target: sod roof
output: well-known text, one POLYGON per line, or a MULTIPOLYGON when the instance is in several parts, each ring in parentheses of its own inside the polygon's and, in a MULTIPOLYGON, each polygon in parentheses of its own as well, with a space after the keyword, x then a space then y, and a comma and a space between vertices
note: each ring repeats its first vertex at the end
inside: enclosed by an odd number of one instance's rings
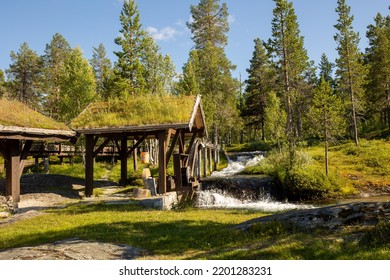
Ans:
POLYGON ((3 129, 7 127, 33 128, 35 129, 58 130, 71 130, 65 124, 57 122, 50 118, 45 116, 42 114, 17 101, 8 100, 4 99, 0 99, 0 129, 3 129))
POLYGON ((156 96, 132 96, 124 100, 112 100, 108 102, 99 102, 90 104, 78 117, 73 120, 70 126, 74 129, 78 130, 104 128, 134 127, 184 124, 191 126, 194 121, 194 115, 204 114, 200 108, 200 97, 190 96, 156 96))

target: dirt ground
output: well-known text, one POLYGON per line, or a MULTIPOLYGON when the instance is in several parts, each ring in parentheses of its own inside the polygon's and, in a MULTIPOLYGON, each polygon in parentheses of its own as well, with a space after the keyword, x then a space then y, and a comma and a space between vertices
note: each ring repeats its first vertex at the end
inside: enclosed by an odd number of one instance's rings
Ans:
MULTIPOLYGON (((21 181, 21 200, 18 206, 17 213, 7 218, 0 220, 0 227, 12 223, 44 214, 41 210, 59 207, 64 207, 69 204, 78 203, 92 203, 100 201, 113 202, 124 202, 128 200, 127 194, 119 195, 114 193, 119 189, 115 183, 107 181, 101 181, 97 182, 98 186, 103 188, 103 192, 99 193, 99 197, 83 198, 83 180, 60 175, 38 174, 31 174, 29 175, 23 175, 21 181)), ((145 251, 140 248, 119 244, 114 244, 98 242, 90 242, 85 240, 75 239, 68 239, 38 246, 16 248, 0 251, 0 260, 113 260, 136 259, 145 255, 145 251)), ((0 181, 0 193, 4 193, 4 181, 0 181)))

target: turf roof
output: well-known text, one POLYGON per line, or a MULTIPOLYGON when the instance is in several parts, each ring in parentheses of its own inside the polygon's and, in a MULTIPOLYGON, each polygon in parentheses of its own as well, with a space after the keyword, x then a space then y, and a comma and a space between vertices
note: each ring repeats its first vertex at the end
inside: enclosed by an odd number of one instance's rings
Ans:
POLYGON ((11 127, 32 128, 37 129, 60 130, 70 130, 65 124, 57 122, 50 118, 45 116, 39 112, 35 111, 22 103, 14 100, 0 99, 0 126, 7 127, 11 127))
POLYGON ((196 98, 195 96, 156 96, 132 96, 124 100, 112 100, 108 102, 99 102, 90 104, 78 117, 73 120, 70 126, 75 129, 110 128, 117 127, 158 125, 169 124, 188 124, 194 109, 196 98))

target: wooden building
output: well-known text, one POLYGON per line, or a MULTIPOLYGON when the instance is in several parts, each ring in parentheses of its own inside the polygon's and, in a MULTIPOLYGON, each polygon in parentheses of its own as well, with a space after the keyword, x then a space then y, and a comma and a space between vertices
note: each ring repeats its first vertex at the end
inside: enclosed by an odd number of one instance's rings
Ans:
MULTIPOLYGON (((158 161, 159 165, 158 180, 158 193, 163 194, 169 191, 166 173, 168 162, 175 157, 174 166, 175 171, 174 182, 177 190, 181 190, 192 185, 196 184, 196 179, 193 175, 196 161, 200 167, 200 148, 206 151, 205 144, 200 140, 207 137, 206 123, 200 96, 183 96, 179 97, 173 96, 130 96, 126 100, 106 102, 100 102, 91 104, 71 123, 71 127, 80 134, 85 135, 86 141, 85 164, 86 196, 92 196, 94 180, 93 176, 94 164, 94 158, 110 143, 114 143, 119 152, 121 164, 121 184, 126 185, 128 167, 127 162, 130 155, 147 139, 158 139, 158 161), (183 173, 188 173, 186 178, 181 177, 183 173)), ((206 156, 213 153, 205 152, 202 154, 206 156)), ((207 162, 205 157, 203 163, 207 162)))
POLYGON ((16 101, 11 101, 4 99, 0 99, 0 154, 3 156, 6 173, 6 177, 5 196, 12 196, 14 204, 20 202, 20 180, 27 157, 34 141, 76 141, 76 133, 65 125, 57 122, 29 108, 25 105, 16 101))

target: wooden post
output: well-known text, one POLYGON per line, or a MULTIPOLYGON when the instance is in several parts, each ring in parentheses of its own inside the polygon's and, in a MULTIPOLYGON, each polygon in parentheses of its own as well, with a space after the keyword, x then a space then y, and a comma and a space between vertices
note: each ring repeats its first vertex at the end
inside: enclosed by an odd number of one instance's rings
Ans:
POLYGON ((207 177, 207 147, 202 147, 202 151, 203 163, 203 177, 207 177))
POLYGON ((212 148, 208 148, 208 152, 209 164, 209 173, 211 174, 213 171, 212 165, 213 161, 212 156, 213 152, 212 154, 212 148))
POLYGON ((182 174, 181 176, 182 161, 181 156, 182 158, 182 154, 178 153, 179 154, 174 154, 173 157, 174 168, 175 182, 176 191, 181 191, 182 189, 182 174))
POLYGON ((94 151, 94 147, 95 143, 93 135, 86 135, 86 144, 85 165, 85 195, 88 197, 92 196, 93 192, 94 184, 94 155, 93 157, 94 151))
POLYGON ((5 196, 12 196, 14 204, 20 202, 20 179, 21 175, 20 160, 21 153, 20 148, 20 140, 7 140, 8 150, 9 154, 6 160, 6 179, 5 196))
POLYGON ((121 185, 125 187, 127 183, 127 167, 128 169, 127 161, 128 157, 127 152, 128 148, 127 143, 127 138, 128 137, 124 136, 121 141, 121 149, 120 153, 121 163, 121 177, 120 181, 121 185))
MULTIPOLYGON (((138 167, 137 152, 137 148, 135 148, 133 152, 133 163, 134 171, 138 171, 138 167)), ((135 140, 133 140, 133 146, 135 146, 137 141, 135 140)))
POLYGON ((167 190, 166 171, 166 153, 167 155, 166 143, 165 132, 160 132, 158 135, 159 152, 158 155, 159 167, 158 188, 158 193, 161 194, 165 194, 167 190))

